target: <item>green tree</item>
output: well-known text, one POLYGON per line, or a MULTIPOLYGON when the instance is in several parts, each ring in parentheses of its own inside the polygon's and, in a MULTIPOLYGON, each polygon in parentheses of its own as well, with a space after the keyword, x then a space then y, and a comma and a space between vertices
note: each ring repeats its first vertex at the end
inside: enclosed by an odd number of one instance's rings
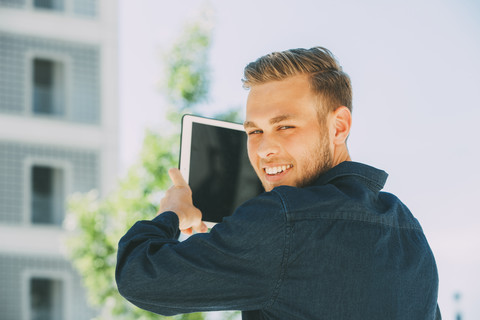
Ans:
POLYGON ((212 26, 210 12, 206 9, 199 20, 186 24, 184 33, 179 37, 164 57, 166 64, 170 70, 166 76, 164 85, 165 89, 165 93, 169 101, 176 105, 180 112, 184 111, 199 103, 207 101, 210 83, 209 51, 205 49, 210 48, 212 26))
MULTIPOLYGON (((114 277, 118 241, 136 221, 154 217, 163 192, 169 187, 170 183, 167 172, 169 168, 178 166, 179 134, 179 120, 182 113, 194 111, 195 105, 208 100, 209 80, 208 54, 211 42, 212 26, 208 10, 204 11, 200 18, 188 24, 179 38, 164 57, 166 68, 163 88, 169 103, 168 117, 173 123, 174 133, 166 135, 160 135, 151 130, 146 132, 145 138, 139 161, 129 169, 128 173, 119 183, 115 191, 101 199, 95 190, 85 194, 76 194, 70 197, 66 225, 72 232, 67 242, 70 259, 80 274, 87 290, 90 303, 101 311, 97 319, 160 319, 164 317, 140 309, 132 305, 119 295, 114 277)), ((178 316, 172 318, 186 320, 205 320, 205 314, 197 313, 178 316)), ((232 111, 224 114, 223 118, 238 119, 238 112, 232 111)), ((230 318, 236 314, 228 313, 225 317, 230 318)))
MULTIPOLYGON (((176 164, 178 152, 175 147, 178 143, 174 136, 166 137, 161 137, 149 130, 146 135, 139 163, 132 167, 125 178, 121 180, 116 190, 105 198, 100 200, 97 192, 93 191, 86 194, 76 194, 71 197, 69 203, 69 213, 66 223, 68 228, 73 230, 72 236, 68 240, 69 256, 82 277, 87 290, 90 303, 94 306, 101 309, 98 319, 160 319, 158 315, 142 310, 132 305, 119 295, 114 278, 118 240, 137 220, 150 219, 155 216, 159 198, 169 184, 165 171, 176 164)), ((177 319, 184 319, 199 320, 204 319, 203 315, 199 314, 194 316, 188 315, 177 317, 177 319)))

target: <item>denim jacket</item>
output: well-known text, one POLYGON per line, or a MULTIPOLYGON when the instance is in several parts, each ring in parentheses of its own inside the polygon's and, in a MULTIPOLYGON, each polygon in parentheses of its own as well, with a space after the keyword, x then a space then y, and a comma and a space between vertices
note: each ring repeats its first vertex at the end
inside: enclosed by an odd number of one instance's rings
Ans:
POLYGON ((150 221, 138 221, 119 242, 116 278, 119 291, 123 296, 137 306, 163 315, 220 310, 242 310, 244 319, 390 319, 420 320, 441 318, 437 307, 438 275, 433 254, 418 222, 403 203, 392 194, 381 192, 387 177, 385 172, 360 163, 343 162, 325 173, 311 186, 300 188, 280 186, 245 203, 206 234, 197 234, 179 243, 178 217, 172 212, 165 212, 150 221))

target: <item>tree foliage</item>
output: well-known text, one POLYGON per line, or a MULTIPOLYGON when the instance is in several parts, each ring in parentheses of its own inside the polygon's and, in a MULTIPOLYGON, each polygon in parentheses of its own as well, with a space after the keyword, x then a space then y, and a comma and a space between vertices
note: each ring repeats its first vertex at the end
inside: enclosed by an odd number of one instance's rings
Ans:
MULTIPOLYGON (((70 258, 80 274, 87 290, 90 303, 100 311, 98 319, 158 319, 162 317, 135 307, 119 295, 114 277, 118 241, 137 220, 150 219, 155 216, 158 205, 163 193, 170 185, 167 169, 178 166, 179 134, 177 129, 172 135, 161 135, 152 131, 147 131, 139 161, 131 167, 114 192, 101 199, 95 190, 85 194, 74 194, 69 201, 67 218, 65 222, 67 229, 72 231, 67 243, 70 258)), ((194 105, 207 100, 209 87, 208 53, 211 41, 211 23, 203 17, 187 25, 183 33, 165 56, 166 71, 164 89, 170 105, 169 118, 174 121, 174 125, 178 130, 180 114, 191 111, 194 105)), ((206 315, 198 313, 178 316, 173 318, 187 320, 204 320, 206 315)), ((230 119, 238 117, 238 112, 230 112, 223 115, 230 119)))
MULTIPOLYGON (((83 279, 91 304, 103 311, 98 319, 159 319, 158 315, 136 308, 119 295, 114 277, 118 241, 133 224, 139 220, 150 219, 155 216, 159 198, 164 190, 169 186, 168 178, 165 174, 167 169, 176 165, 178 157, 178 141, 173 137, 161 137, 150 130, 146 135, 139 163, 132 167, 125 178, 121 180, 117 189, 104 199, 100 199, 98 193, 94 191, 84 194, 74 194, 69 201, 69 215, 66 221, 67 228, 73 230, 73 234, 68 240, 69 255, 83 279)), ((192 318, 192 315, 184 315, 176 318, 181 319, 205 319, 201 314, 192 318)))
POLYGON ((210 85, 209 48, 211 44, 211 32, 213 27, 211 10, 205 8, 201 13, 198 19, 186 25, 183 33, 164 56, 164 60, 169 69, 166 75, 163 85, 166 97, 175 107, 173 112, 178 113, 189 112, 194 105, 207 101, 210 85))

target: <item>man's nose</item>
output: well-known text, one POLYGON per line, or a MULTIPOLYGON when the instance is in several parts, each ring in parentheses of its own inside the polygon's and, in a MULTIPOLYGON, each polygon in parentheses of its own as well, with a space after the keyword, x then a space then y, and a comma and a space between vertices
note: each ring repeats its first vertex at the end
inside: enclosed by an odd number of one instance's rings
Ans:
POLYGON ((269 135, 264 134, 258 146, 257 153, 259 157, 263 158, 267 158, 277 154, 279 151, 279 146, 277 142, 274 138, 267 136, 269 135))

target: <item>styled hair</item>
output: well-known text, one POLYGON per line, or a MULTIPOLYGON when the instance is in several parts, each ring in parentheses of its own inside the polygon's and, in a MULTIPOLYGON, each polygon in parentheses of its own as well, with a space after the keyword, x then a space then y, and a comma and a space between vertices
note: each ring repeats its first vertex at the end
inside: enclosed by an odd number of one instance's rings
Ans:
POLYGON ((335 57, 328 49, 321 47, 315 47, 308 49, 300 48, 296 49, 292 49, 280 52, 274 52, 261 57, 255 61, 248 64, 244 70, 244 79, 242 79, 244 88, 249 89, 255 85, 262 84, 272 81, 277 81, 299 75, 307 75, 309 79, 313 92, 320 98, 321 105, 325 106, 325 110, 319 110, 319 113, 334 111, 341 106, 345 106, 352 112, 352 91, 350 78, 342 69, 335 57))

